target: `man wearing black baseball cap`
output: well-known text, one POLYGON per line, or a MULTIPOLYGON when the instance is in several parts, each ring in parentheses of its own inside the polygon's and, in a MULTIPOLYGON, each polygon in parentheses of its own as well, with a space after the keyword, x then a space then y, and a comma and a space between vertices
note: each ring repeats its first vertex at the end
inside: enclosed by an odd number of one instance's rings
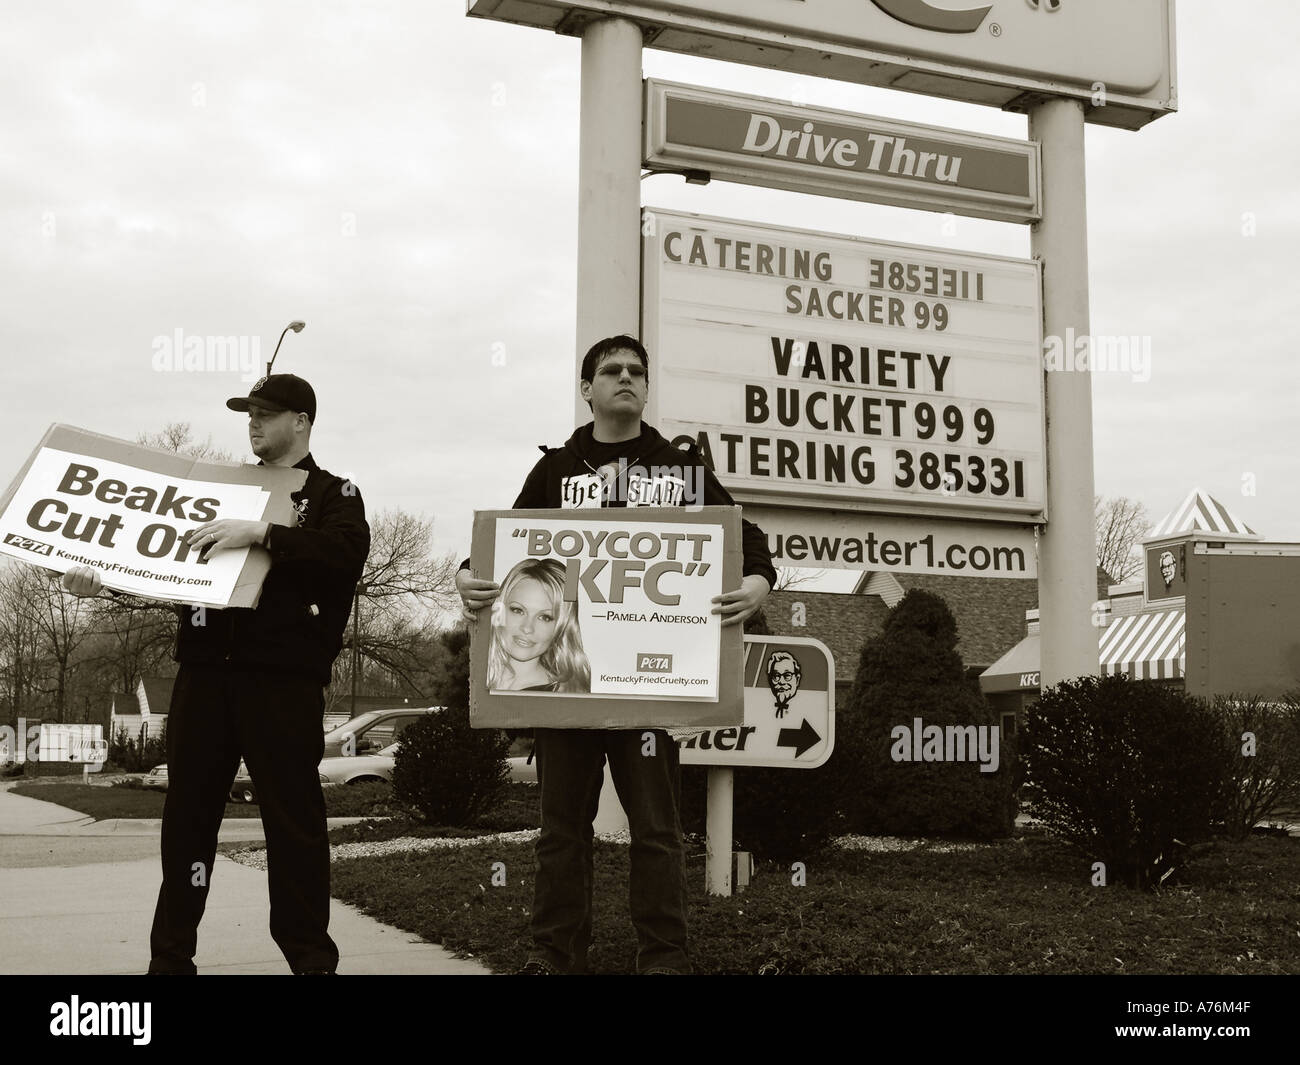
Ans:
POLYGON ((247 397, 231 397, 226 404, 229 409, 240 412, 248 412, 254 404, 272 412, 288 411, 306 413, 308 421, 308 436, 316 415, 316 396, 310 384, 294 374, 275 374, 263 377, 256 382, 247 397))
MULTIPOLYGON (((289 373, 259 379, 247 396, 228 399, 229 409, 248 412, 250 445, 261 464, 294 467, 308 472, 303 488, 293 494, 294 526, 221 518, 189 531, 186 538, 205 552, 261 545, 272 561, 256 609, 181 608, 175 654, 179 664, 167 722, 168 787, 163 816, 161 845, 163 876, 152 927, 150 973, 194 974, 197 928, 204 911, 226 799, 242 756, 253 781, 266 834, 272 934, 294 973, 334 973, 339 950, 329 935, 329 846, 318 764, 323 754, 324 686, 328 684, 371 541, 363 503, 356 486, 316 466, 309 447, 317 400, 309 383, 289 373)), ((84 566, 66 573, 63 586, 77 595, 97 595, 100 585, 96 570, 84 566)))

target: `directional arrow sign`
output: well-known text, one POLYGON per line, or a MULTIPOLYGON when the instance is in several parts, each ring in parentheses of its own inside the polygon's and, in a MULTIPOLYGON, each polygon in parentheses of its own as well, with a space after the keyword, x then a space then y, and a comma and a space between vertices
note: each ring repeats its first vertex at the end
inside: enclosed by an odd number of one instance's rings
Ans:
POLYGON ((811 769, 823 765, 832 752, 834 741, 834 664, 829 650, 821 642, 807 638, 767 636, 746 636, 744 646, 744 724, 701 732, 678 741, 683 765, 756 766, 811 769))
POLYGON ((780 729, 777 743, 778 747, 793 747, 796 759, 820 742, 821 737, 805 718, 799 728, 784 728, 780 729))

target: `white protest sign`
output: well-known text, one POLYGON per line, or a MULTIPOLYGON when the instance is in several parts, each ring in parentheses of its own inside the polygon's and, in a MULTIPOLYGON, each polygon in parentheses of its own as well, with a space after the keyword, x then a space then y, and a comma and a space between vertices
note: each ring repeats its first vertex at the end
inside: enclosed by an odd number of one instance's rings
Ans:
POLYGON ((107 588, 155 599, 221 607, 254 605, 268 561, 264 550, 246 547, 202 554, 187 543, 184 536, 198 526, 218 519, 271 520, 273 500, 277 513, 289 510, 288 488, 298 488, 305 478, 303 471, 277 468, 207 464, 58 425, 49 432, 0 502, 0 553, 62 573, 77 567, 95 567, 107 588), (250 556, 259 553, 262 560, 250 565, 250 556))
MULTIPOLYGON (((569 517, 559 520, 497 521, 495 571, 504 587, 520 564, 535 560, 550 567, 565 588, 576 593, 580 648, 591 663, 590 693, 607 695, 643 695, 650 692, 708 699, 717 698, 720 618, 712 613, 712 598, 722 593, 722 545, 718 527, 701 524, 636 523, 635 528, 596 527, 569 517)), ((505 594, 496 607, 507 630, 524 606, 505 594)), ((516 646, 524 637, 514 634, 512 641, 516 646)))
POLYGON ((635 508, 555 511, 478 512, 471 560, 476 574, 500 584, 500 595, 478 624, 472 656, 472 708, 476 725, 602 728, 735 723, 739 718, 739 633, 725 630, 711 600, 739 584, 739 510, 733 507, 635 508))

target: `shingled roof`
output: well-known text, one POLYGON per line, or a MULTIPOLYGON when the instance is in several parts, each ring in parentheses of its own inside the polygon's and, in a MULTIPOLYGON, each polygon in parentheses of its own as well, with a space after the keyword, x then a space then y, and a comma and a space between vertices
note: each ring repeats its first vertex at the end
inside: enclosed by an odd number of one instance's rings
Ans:
POLYGON ((154 677, 142 677, 137 690, 141 714, 147 709, 150 716, 165 716, 169 713, 172 692, 175 678, 154 677))
MULTIPOLYGON (((966 666, 988 666, 1015 645, 1025 635, 1025 614, 1037 606, 1037 579, 1017 579, 935 576, 872 571, 865 572, 851 595, 795 589, 770 593, 763 607, 770 630, 778 635, 815 637, 828 646, 835 661, 837 679, 842 685, 855 679, 863 643, 880 633, 890 608, 910 589, 925 590, 943 598, 955 616, 959 637, 958 650, 966 666)), ((1104 595, 1111 580, 1098 568, 1099 597, 1104 595)))

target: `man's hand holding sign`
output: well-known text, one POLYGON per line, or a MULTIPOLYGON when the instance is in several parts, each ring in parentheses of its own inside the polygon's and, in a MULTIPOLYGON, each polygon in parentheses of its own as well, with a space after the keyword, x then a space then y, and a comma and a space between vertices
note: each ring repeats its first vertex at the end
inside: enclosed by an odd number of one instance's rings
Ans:
POLYGON ((723 615, 723 626, 741 624, 758 611, 771 589, 766 579, 758 574, 751 574, 742 578, 741 584, 738 589, 718 595, 712 601, 716 606, 712 612, 723 615))
POLYGON ((202 552, 237 549, 262 544, 269 532, 270 525, 266 522, 235 519, 219 519, 205 524, 191 531, 187 536, 188 541, 202 552))
MULTIPOLYGON (((182 535, 182 541, 198 550, 201 558, 215 551, 237 549, 263 544, 269 533, 270 523, 235 519, 220 519, 201 526, 182 535)), ((80 597, 96 597, 104 590, 104 584, 97 569, 87 566, 75 566, 63 575, 62 586, 65 590, 80 597)))

